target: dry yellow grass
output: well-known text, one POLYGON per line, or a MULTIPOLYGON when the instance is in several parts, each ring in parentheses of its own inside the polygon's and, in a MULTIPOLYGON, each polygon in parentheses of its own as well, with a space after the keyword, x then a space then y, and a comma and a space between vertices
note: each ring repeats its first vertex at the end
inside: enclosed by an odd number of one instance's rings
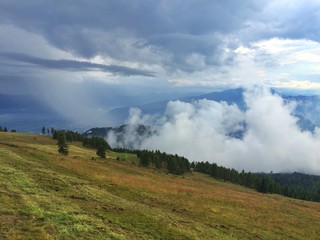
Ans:
POLYGON ((0 133, 0 238, 9 239, 160 239, 320 239, 320 204, 291 199, 276 195, 266 195, 232 184, 220 182, 202 174, 190 173, 183 176, 175 176, 151 169, 141 168, 129 161, 117 161, 113 152, 107 160, 96 159, 95 150, 83 148, 80 143, 70 144, 70 154, 66 156, 57 155, 56 142, 48 137, 21 133, 0 133))

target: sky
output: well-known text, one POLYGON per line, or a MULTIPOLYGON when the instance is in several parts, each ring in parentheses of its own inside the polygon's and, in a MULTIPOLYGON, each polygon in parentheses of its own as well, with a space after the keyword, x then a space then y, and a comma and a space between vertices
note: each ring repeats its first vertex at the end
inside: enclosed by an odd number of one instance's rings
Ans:
POLYGON ((84 1, 64 0, 30 0, 26 1, 8 0, 0 0, 0 93, 32 95, 71 120, 81 119, 87 124, 94 120, 87 116, 95 116, 96 124, 108 124, 108 110, 121 106, 147 103, 164 99, 256 84, 291 92, 306 93, 320 93, 320 88, 320 27, 320 0, 272 0, 268 1, 250 0, 243 1, 227 0, 223 1, 201 0, 178 1, 155 0, 113 0, 109 1, 99 0, 84 1))

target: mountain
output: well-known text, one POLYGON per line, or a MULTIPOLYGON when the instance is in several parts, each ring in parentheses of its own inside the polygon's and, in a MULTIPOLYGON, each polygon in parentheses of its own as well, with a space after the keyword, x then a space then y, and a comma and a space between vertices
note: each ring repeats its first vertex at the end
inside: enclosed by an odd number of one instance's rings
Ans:
POLYGON ((218 92, 214 92, 202 95, 190 97, 179 99, 180 101, 189 102, 204 99, 220 102, 226 102, 230 105, 232 104, 236 104, 240 109, 244 109, 246 108, 246 104, 243 98, 244 89, 240 88, 236 88, 238 89, 230 89, 218 92))
POLYGON ((56 141, 46 136, 21 133, 0 133, 0 219, 1 223, 0 239, 190 239, 319 239, 319 232, 315 229, 320 229, 319 215, 320 209, 319 203, 302 201, 273 194, 262 194, 247 188, 214 179, 204 174, 193 172, 188 173, 183 176, 176 176, 151 168, 139 167, 136 154, 107 152, 107 160, 96 158, 96 150, 85 148, 78 142, 69 143, 69 156, 58 155, 56 141))
POLYGON ((134 149, 140 144, 143 139, 148 137, 155 133, 155 131, 151 129, 151 127, 143 125, 132 126, 130 125, 122 125, 118 127, 108 127, 96 128, 92 128, 83 133, 84 136, 89 138, 95 136, 104 138, 108 137, 108 142, 109 140, 112 145, 116 145, 114 143, 116 142, 117 147, 124 148, 134 149), (134 136, 134 138, 129 138, 126 136, 134 136))
MULTIPOLYGON (((137 127, 133 126, 123 125, 119 127, 94 128, 87 131, 84 135, 91 136, 107 137, 113 147, 135 148, 133 147, 139 148, 139 143, 146 137, 148 137, 156 132, 149 127, 143 126, 141 125, 137 127), (130 135, 130 139, 125 137, 130 135)), ((287 96, 283 95, 282 97, 286 103, 295 101, 296 107, 293 114, 297 119, 297 123, 301 130, 306 131, 314 132, 315 128, 320 125, 320 105, 319 96, 287 96)), ((228 104, 235 104, 243 111, 245 111, 247 107, 243 97, 244 89, 240 88, 235 89, 231 89, 219 92, 214 92, 202 95, 190 97, 185 97, 177 100, 190 103, 197 100, 206 99, 219 102, 225 102, 228 104)), ((135 106, 141 109, 144 114, 164 114, 168 101, 162 101, 139 106, 135 106)), ((247 129, 247 125, 245 121, 239 123, 238 127, 225 135, 238 139, 242 139, 247 129)), ((117 117, 123 120, 127 117, 130 107, 126 107, 124 108, 114 109, 112 113, 119 116, 117 117)), ((271 92, 274 94, 279 94, 274 91, 271 92)))
POLYGON ((287 101, 293 101, 297 103, 294 114, 299 118, 299 120, 307 125, 311 125, 313 124, 315 128, 315 126, 320 127, 320 97, 319 95, 316 95, 312 96, 284 96, 282 97, 287 101))
POLYGON ((177 100, 190 103, 190 102, 198 100, 205 99, 221 102, 224 101, 230 104, 234 103, 238 105, 241 109, 245 109, 245 103, 243 99, 242 94, 244 90, 241 88, 236 89, 231 89, 219 92, 214 92, 202 95, 187 97, 173 99, 150 103, 142 105, 138 105, 122 107, 113 109, 110 112, 110 114, 116 117, 120 121, 118 122, 123 122, 127 119, 128 115, 129 109, 135 107, 140 109, 146 114, 163 114, 169 101, 177 101, 177 100))
MULTIPOLYGON (((189 103, 198 100, 205 99, 220 102, 225 102, 229 104, 236 104, 241 110, 245 110, 247 107, 243 97, 243 94, 245 90, 241 88, 235 89, 230 89, 218 92, 214 92, 202 95, 197 96, 180 98, 146 104, 144 105, 130 106, 118 108, 111 110, 110 113, 117 118, 119 122, 123 122, 127 119, 129 110, 130 108, 135 107, 141 109, 144 114, 163 114, 165 111, 168 102, 177 100, 189 103)), ((315 127, 320 126, 320 96, 295 96, 281 95, 285 102, 294 101, 298 104, 297 105, 294 114, 298 119, 298 124, 302 130, 314 131, 315 127)), ((273 90, 272 93, 280 94, 273 90)))
MULTIPOLYGON (((50 127, 59 128, 68 126, 70 128, 79 128, 76 123, 70 121, 39 99, 33 96, 27 95, 18 95, 0 94, 0 126, 6 126, 11 129, 15 128, 20 131, 24 131, 39 132, 39 129, 44 125, 50 127)), ((133 107, 140 108, 144 114, 163 114, 166 108, 167 104, 170 100, 178 100, 191 103, 190 102, 202 99, 206 99, 221 102, 223 101, 229 104, 236 104, 242 110, 246 109, 246 105, 242 95, 244 91, 241 87, 236 89, 232 89, 189 97, 175 98, 147 104, 122 107, 109 110, 110 116, 116 120, 114 126, 124 124, 126 119, 128 118, 129 109, 133 107)), ((294 114, 297 116, 299 125, 303 130, 314 131, 315 127, 320 125, 320 100, 319 96, 292 96, 282 95, 285 101, 295 101, 297 104, 294 114)))

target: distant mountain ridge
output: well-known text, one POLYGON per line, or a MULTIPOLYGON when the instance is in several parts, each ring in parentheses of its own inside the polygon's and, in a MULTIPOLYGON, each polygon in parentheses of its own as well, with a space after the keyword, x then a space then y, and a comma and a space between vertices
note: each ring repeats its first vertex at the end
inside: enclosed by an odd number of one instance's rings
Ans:
MULTIPOLYGON (((83 133, 87 136, 98 136, 107 138, 112 147, 119 147, 132 149, 139 148, 140 144, 145 138, 149 137, 157 131, 148 126, 141 125, 137 126, 122 125, 118 127, 93 128, 83 133)), ((293 114, 297 119, 297 123, 302 131, 307 131, 314 132, 315 128, 320 126, 320 105, 319 96, 291 96, 281 95, 273 90, 272 94, 279 94, 285 102, 295 101, 297 105, 293 114)), ((231 89, 219 92, 214 92, 202 95, 190 97, 185 97, 177 100, 189 103, 199 100, 204 99, 220 102, 225 102, 230 105, 235 104, 243 111, 245 111, 247 107, 243 95, 245 90, 241 88, 231 89)), ((164 114, 167 104, 170 100, 166 101, 163 101, 137 106, 136 107, 140 108, 144 114, 164 114)), ((238 139, 242 139, 247 131, 247 125, 245 121, 239 123, 240 128, 226 133, 227 136, 238 139)), ((127 117, 130 107, 116 109, 113 113, 123 115, 123 123, 127 117)))
MULTIPOLYGON (((120 123, 124 123, 128 116, 129 108, 135 107, 141 109, 144 114, 163 114, 165 111, 168 102, 177 100, 189 103, 199 100, 204 99, 220 102, 225 102, 229 104, 235 104, 242 110, 246 110, 246 104, 243 97, 244 89, 242 88, 238 88, 234 89, 230 89, 222 91, 209 93, 197 96, 162 101, 141 105, 123 107, 114 109, 110 111, 110 114, 116 117, 120 123)), ((283 98, 285 102, 293 101, 297 102, 297 106, 295 110, 294 114, 298 119, 298 124, 302 130, 307 130, 313 132, 316 126, 320 126, 320 96, 316 95, 312 96, 294 96, 282 95, 273 90, 272 89, 272 94, 277 93, 283 98)))
POLYGON ((124 148, 135 149, 136 146, 140 144, 143 139, 149 137, 153 134, 155 133, 155 131, 151 129, 151 127, 143 125, 139 124, 141 125, 134 126, 126 125, 122 125, 118 127, 110 127, 92 128, 83 133, 83 135, 90 138, 91 137, 97 137, 108 138, 108 140, 111 145, 115 145, 116 142, 117 147, 124 148), (133 138, 127 138, 128 135, 133 136, 135 137, 133 138))
POLYGON ((156 102, 140 105, 128 106, 116 108, 111 110, 110 114, 116 117, 120 122, 124 122, 127 119, 130 108, 135 107, 141 109, 143 113, 148 114, 163 114, 169 101, 181 101, 190 103, 190 102, 202 99, 206 99, 215 101, 220 102, 224 101, 230 104, 234 103, 238 105, 242 109, 244 109, 246 105, 244 101, 242 95, 245 89, 239 88, 235 89, 230 89, 218 92, 214 92, 206 94, 195 96, 164 100, 162 101, 156 102))

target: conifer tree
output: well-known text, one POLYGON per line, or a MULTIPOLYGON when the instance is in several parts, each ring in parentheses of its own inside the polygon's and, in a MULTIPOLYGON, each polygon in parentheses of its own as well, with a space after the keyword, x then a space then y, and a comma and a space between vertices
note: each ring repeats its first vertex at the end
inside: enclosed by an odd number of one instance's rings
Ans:
POLYGON ((104 159, 106 159, 106 147, 105 146, 101 144, 97 150, 96 154, 100 157, 104 159))
POLYGON ((268 186, 267 179, 263 176, 261 180, 260 179, 260 183, 257 190, 262 193, 267 193, 268 191, 268 186))
POLYGON ((60 131, 58 137, 58 152, 63 155, 68 155, 69 152, 67 143, 66 142, 66 136, 65 131, 60 131))
POLYGON ((44 126, 43 126, 41 131, 43 136, 44 135, 46 134, 46 130, 44 126))
POLYGON ((3 130, 3 132, 7 132, 8 131, 6 127, 6 125, 3 130))

